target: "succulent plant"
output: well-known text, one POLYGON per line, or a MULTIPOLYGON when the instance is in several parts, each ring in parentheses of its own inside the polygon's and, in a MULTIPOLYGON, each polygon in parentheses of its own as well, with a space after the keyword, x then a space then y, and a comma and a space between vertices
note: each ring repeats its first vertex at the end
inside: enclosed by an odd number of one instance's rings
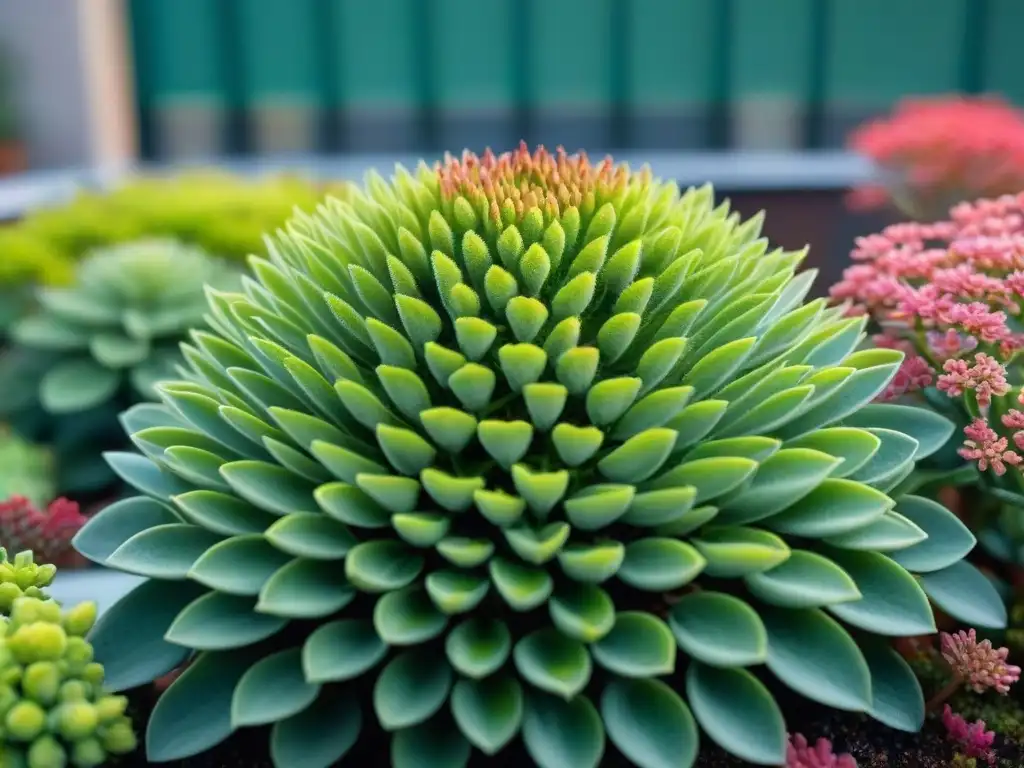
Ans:
POLYGON ((0 426, 0 499, 18 495, 25 497, 35 504, 44 504, 55 496, 52 455, 47 448, 31 444, 14 434, 8 429, 0 426))
POLYGON ((59 489, 71 493, 92 490, 111 477, 96 460, 99 450, 119 447, 124 441, 115 416, 136 401, 155 398, 152 382, 174 374, 174 365, 182 359, 177 346, 191 327, 202 325, 205 311, 204 285, 237 286, 237 271, 195 249, 167 240, 146 240, 99 250, 82 263, 73 287, 41 289, 38 293, 40 310, 20 320, 11 329, 17 345, 0 359, 0 377, 5 393, 0 412, 8 415, 15 429, 55 448, 59 489))
MULTIPOLYGON (((261 248, 263 233, 277 229, 290 217, 295 206, 310 210, 326 189, 340 196, 347 194, 347 183, 318 183, 295 176, 271 175, 261 177, 239 176, 209 169, 168 176, 145 176, 128 178, 108 189, 84 191, 62 205, 30 211, 18 222, 0 229, 0 289, 32 285, 60 286, 73 282, 74 266, 92 250, 148 237, 166 237, 196 246, 217 257, 237 262, 261 248)), ((6 303, 0 307, 0 314, 10 305, 6 303)))
POLYGON ((91 768, 102 765, 109 756, 130 753, 136 748, 136 737, 126 713, 127 697, 107 694, 103 688, 104 667, 93 660, 93 647, 84 637, 95 621, 97 611, 95 603, 84 603, 64 612, 56 602, 35 597, 20 597, 14 603, 10 618, 0 622, 0 714, 3 724, 0 734, 0 765, 30 768, 51 768, 68 765, 78 768, 91 768))
POLYGON ((71 540, 87 519, 80 513, 78 504, 65 498, 60 498, 39 510, 30 500, 22 496, 14 496, 0 503, 0 543, 14 551, 29 550, 45 561, 60 567, 72 567, 82 561, 71 545, 71 540))
POLYGON ((0 545, 0 616, 9 616, 14 602, 21 597, 28 597, 44 599, 48 597, 43 590, 51 584, 56 572, 56 567, 52 564, 35 564, 33 552, 27 550, 16 553, 14 560, 9 560, 7 549, 0 545))
POLYGON ((706 187, 686 191, 620 165, 523 149, 507 155, 465 156, 387 180, 371 173, 363 191, 296 217, 273 239, 240 293, 209 292, 211 332, 194 333, 187 378, 158 385, 163 403, 136 405, 122 419, 140 453, 110 453, 111 466, 141 493, 98 512, 76 536, 75 548, 99 564, 148 577, 101 618, 93 636, 113 690, 137 686, 195 659, 164 693, 150 719, 146 741, 150 760, 173 760, 208 749, 242 726, 271 725, 270 754, 276 766, 324 768, 350 752, 362 733, 390 732, 393 767, 465 766, 473 749, 495 756, 519 743, 541 768, 592 768, 613 748, 637 766, 690 766, 699 752, 698 729, 745 761, 776 766, 786 762, 786 727, 763 673, 821 704, 868 713, 893 727, 915 730, 925 717, 920 687, 909 667, 879 636, 921 635, 936 629, 926 592, 947 611, 1005 624, 1003 605, 985 577, 961 560, 975 541, 953 515, 931 500, 885 494, 953 432, 950 424, 928 410, 869 403, 894 376, 903 354, 889 349, 857 351, 865 322, 819 300, 803 304, 814 274, 794 275, 804 253, 768 249, 757 218, 743 222, 706 187))

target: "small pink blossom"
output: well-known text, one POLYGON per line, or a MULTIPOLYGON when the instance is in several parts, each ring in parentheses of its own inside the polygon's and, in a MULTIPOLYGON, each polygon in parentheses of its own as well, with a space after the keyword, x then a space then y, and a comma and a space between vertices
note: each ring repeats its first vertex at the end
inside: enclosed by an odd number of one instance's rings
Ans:
POLYGON ((922 356, 913 356, 905 357, 899 369, 884 391, 879 397, 880 401, 890 401, 909 393, 918 391, 931 385, 933 380, 934 372, 928 363, 922 356))
POLYGON ((984 353, 977 353, 974 366, 968 367, 966 361, 959 359, 949 359, 943 364, 944 375, 939 376, 936 387, 951 397, 961 397, 966 390, 974 390, 979 405, 986 408, 991 402, 992 396, 1000 396, 1009 391, 1005 368, 994 358, 984 353))
POLYGON ((989 640, 978 642, 975 629, 953 633, 940 633, 941 654, 957 676, 976 692, 981 693, 991 687, 1004 696, 1009 691, 1009 687, 1019 679, 1021 669, 1017 666, 1007 664, 1006 660, 1009 652, 1006 647, 995 649, 989 640))
POLYGON ((948 329, 944 332, 929 331, 926 336, 929 348, 934 356, 944 360, 957 356, 963 352, 975 349, 979 343, 974 336, 963 336, 954 329, 948 329))
POLYGON ((820 737, 812 748, 802 734, 796 734, 790 737, 790 741, 787 747, 786 768, 857 768, 857 763, 850 754, 835 755, 830 740, 820 737))
POLYGON ((1008 449, 1008 440, 1004 437, 999 437, 995 431, 990 428, 984 419, 979 418, 974 420, 971 424, 964 428, 964 432, 968 439, 964 441, 963 446, 958 451, 959 455, 970 461, 976 461, 979 469, 983 472, 990 467, 996 475, 1002 476, 1006 471, 1006 465, 1017 466, 1021 464, 1022 459, 1020 455, 1013 451, 1008 449))
POLYGON ((953 713, 950 706, 946 704, 943 711, 942 720, 947 732, 947 738, 958 743, 958 748, 963 750, 963 754, 967 757, 983 759, 991 765, 995 764, 995 755, 991 748, 996 734, 992 731, 987 731, 985 722, 979 719, 974 724, 968 724, 962 716, 953 713))

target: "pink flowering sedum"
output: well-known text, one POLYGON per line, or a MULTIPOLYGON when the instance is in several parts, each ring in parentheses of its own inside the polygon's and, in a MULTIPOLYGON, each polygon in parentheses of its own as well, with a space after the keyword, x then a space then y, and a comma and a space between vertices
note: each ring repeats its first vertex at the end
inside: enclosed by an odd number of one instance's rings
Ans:
POLYGON ((942 719, 949 739, 957 743, 958 748, 965 757, 983 759, 991 765, 995 763, 995 755, 992 749, 995 735, 994 731, 987 731, 985 721, 979 720, 969 725, 962 716, 955 714, 947 703, 944 708, 942 719))
POLYGON ((1020 450, 1024 450, 1024 415, 1013 406, 1021 402, 1020 378, 1009 375, 1024 345, 1024 193, 956 205, 943 222, 895 224, 876 234, 858 239, 852 257, 856 263, 845 271, 843 279, 831 289, 833 299, 847 304, 849 314, 869 314, 883 332, 874 338, 876 345, 900 349, 907 356, 899 372, 880 399, 889 400, 903 398, 931 387, 960 404, 966 425, 960 455, 976 464, 979 470, 1002 477, 1012 468, 1024 469, 1020 450))
POLYGON ((830 740, 820 737, 812 747, 803 735, 796 734, 790 737, 790 742, 787 748, 787 759, 786 768, 857 768, 857 764, 854 758, 849 754, 835 755, 830 740))
POLYGON ((953 633, 940 633, 940 649, 942 655, 954 672, 965 684, 976 692, 981 693, 991 688, 1004 695, 1009 691, 1010 686, 1018 680, 1021 672, 1020 667, 1006 663, 1008 649, 1004 647, 995 649, 989 640, 978 642, 975 629, 953 633))

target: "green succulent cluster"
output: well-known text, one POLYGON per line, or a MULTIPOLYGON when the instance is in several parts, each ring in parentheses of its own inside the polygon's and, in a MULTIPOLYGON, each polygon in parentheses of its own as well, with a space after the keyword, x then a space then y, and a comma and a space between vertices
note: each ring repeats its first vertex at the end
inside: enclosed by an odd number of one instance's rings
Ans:
POLYGON ((83 603, 63 613, 56 602, 35 597, 20 597, 14 603, 10 618, 0 622, 0 762, 4 768, 61 768, 69 764, 78 768, 91 768, 104 764, 109 756, 130 753, 136 748, 136 738, 126 712, 127 698, 103 692, 104 667, 93 660, 93 648, 85 637, 95 621, 97 611, 95 603, 83 603))
POLYGON ((235 287, 238 283, 238 270, 192 247, 154 238, 98 250, 80 265, 74 286, 63 288, 43 288, 37 291, 39 310, 19 320, 11 329, 15 346, 0 357, 0 384, 4 392, 0 412, 23 436, 54 446, 59 488, 68 493, 90 491, 109 482, 110 477, 97 452, 124 444, 116 415, 135 402, 154 398, 153 382, 174 375, 175 365, 182 360, 178 345, 192 327, 202 326, 206 309, 204 286, 235 287))
POLYGON ((165 237, 179 240, 229 260, 240 261, 262 247, 262 233, 275 230, 291 216, 294 206, 311 210, 326 189, 344 195, 347 187, 341 184, 322 185, 296 176, 272 175, 258 178, 238 176, 210 169, 168 176, 136 177, 103 191, 84 191, 63 205, 31 211, 17 224, 0 229, 0 288, 27 284, 64 285, 73 282, 75 265, 93 249, 150 237, 165 237))
POLYGON ((0 616, 9 616, 16 600, 25 597, 46 600, 49 596, 43 591, 52 583, 57 568, 51 564, 35 564, 32 551, 17 552, 13 560, 9 559, 7 550, 0 545, 0 616))
POLYGON ((47 448, 29 443, 5 428, 0 426, 0 502, 16 495, 25 497, 38 506, 44 506, 54 499, 56 495, 54 481, 52 456, 47 448))
POLYGON ((195 657, 154 708, 145 739, 150 760, 175 760, 210 748, 242 726, 271 726, 270 755, 279 768, 326 768, 379 728, 391 734, 390 764, 396 768, 459 768, 475 750, 495 756, 521 746, 541 768, 592 768, 614 750, 642 768, 690 767, 700 751, 698 731, 752 764, 785 763, 786 728, 765 676, 823 705, 864 712, 896 728, 916 730, 925 716, 917 678, 883 637, 934 632, 932 600, 977 625, 1005 625, 1003 605, 983 575, 961 560, 975 540, 951 513, 928 499, 886 494, 950 436, 951 424, 924 409, 869 404, 896 372, 902 354, 888 349, 858 351, 865 322, 819 300, 803 303, 814 274, 794 275, 804 253, 768 249, 757 218, 743 222, 705 188, 687 190, 586 158, 520 153, 397 172, 391 184, 371 173, 362 192, 294 218, 251 265, 256 277, 240 293, 210 292, 211 332, 194 333, 187 378, 158 386, 163 403, 135 406, 122 419, 140 453, 109 454, 113 469, 141 494, 101 510, 78 534, 74 545, 96 563, 148 577, 100 620, 93 636, 114 690, 140 685, 195 657))

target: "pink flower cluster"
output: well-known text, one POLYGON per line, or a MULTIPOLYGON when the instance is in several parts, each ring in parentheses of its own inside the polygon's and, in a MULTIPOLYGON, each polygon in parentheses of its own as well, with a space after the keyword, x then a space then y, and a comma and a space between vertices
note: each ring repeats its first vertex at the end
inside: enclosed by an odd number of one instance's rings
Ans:
POLYGON ((1019 332, 1024 316, 1024 193, 955 205, 946 220, 932 223, 906 223, 890 226, 880 233, 857 239, 852 255, 855 262, 831 291, 832 298, 847 305, 849 314, 869 314, 883 333, 875 337, 876 345, 899 349, 906 354, 903 364, 880 400, 901 398, 933 385, 951 398, 961 401, 969 421, 960 455, 997 474, 1004 474, 1009 466, 1024 468, 1022 457, 1013 447, 1024 451, 1024 415, 1014 409, 1000 420, 987 418, 994 399, 1021 394, 1011 386, 1007 370, 1024 347, 1024 333, 1019 332))
POLYGON ((1009 687, 1019 679, 1021 671, 1020 667, 1006 663, 1008 649, 1004 647, 995 649, 989 640, 978 642, 975 629, 953 633, 940 633, 940 649, 943 657, 955 673, 968 687, 979 693, 991 688, 1004 695, 1009 692, 1009 687))
POLYGON ((787 747, 787 757, 786 768, 857 768, 857 764, 854 758, 849 754, 835 755, 830 740, 820 737, 812 747, 803 735, 796 734, 790 737, 790 742, 787 747))
POLYGON ((893 191, 876 185, 856 190, 850 197, 851 206, 862 209, 883 207, 898 198, 910 198, 909 206, 920 212, 932 212, 939 216, 946 206, 959 199, 1014 193, 1024 187, 1024 113, 1001 100, 992 98, 941 97, 937 98, 907 100, 899 104, 892 115, 867 123, 852 134, 849 143, 852 149, 868 157, 895 177, 893 191))
POLYGON ((982 759, 991 765, 995 763, 995 755, 992 749, 995 733, 986 729, 986 723, 981 719, 972 724, 968 724, 962 716, 953 713, 950 706, 946 704, 944 708, 942 719, 949 739, 955 741, 966 757, 982 759))

